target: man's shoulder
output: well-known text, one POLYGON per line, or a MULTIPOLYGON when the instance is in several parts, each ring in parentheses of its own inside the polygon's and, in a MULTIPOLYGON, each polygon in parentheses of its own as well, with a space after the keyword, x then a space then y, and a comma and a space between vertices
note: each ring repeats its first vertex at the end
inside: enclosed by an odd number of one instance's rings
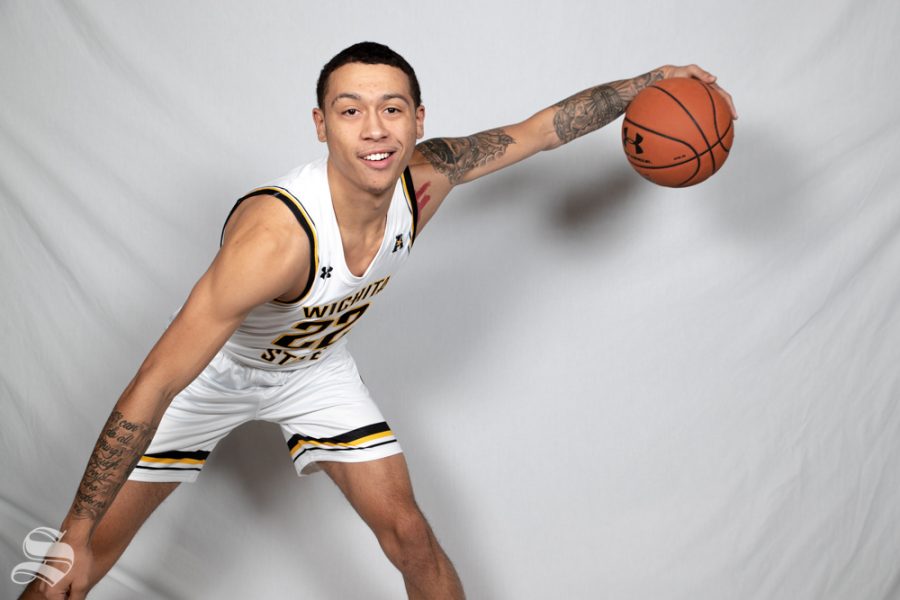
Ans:
POLYGON ((233 212, 230 216, 223 230, 223 243, 240 231, 243 235, 288 238, 293 237, 303 232, 298 231, 296 216, 282 195, 275 191, 260 190, 260 192, 247 197, 233 212))
POLYGON ((322 158, 296 167, 283 175, 251 190, 239 199, 226 220, 226 230, 236 218, 244 221, 257 219, 283 221, 300 221, 301 225, 310 224, 316 211, 316 205, 320 204, 322 199, 328 197, 326 159, 322 158))

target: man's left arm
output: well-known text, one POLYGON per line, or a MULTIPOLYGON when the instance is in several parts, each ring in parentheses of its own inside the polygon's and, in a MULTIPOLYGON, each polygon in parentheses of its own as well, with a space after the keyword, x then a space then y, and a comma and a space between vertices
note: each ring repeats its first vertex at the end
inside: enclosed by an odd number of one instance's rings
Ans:
POLYGON ((551 150, 604 126, 617 119, 640 91, 659 80, 677 77, 694 77, 710 85, 724 96, 736 119, 736 114, 730 95, 715 83, 716 77, 695 65, 676 67, 669 64, 634 78, 616 81, 589 88, 544 109, 522 122, 458 138, 432 138, 418 144, 410 163, 420 209, 420 229, 432 217, 443 200, 454 186, 474 180, 520 161, 544 150, 551 150))

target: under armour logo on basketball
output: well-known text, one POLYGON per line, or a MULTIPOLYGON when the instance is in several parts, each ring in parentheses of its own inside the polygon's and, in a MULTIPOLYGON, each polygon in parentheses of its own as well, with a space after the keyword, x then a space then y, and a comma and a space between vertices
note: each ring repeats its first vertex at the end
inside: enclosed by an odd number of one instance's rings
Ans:
POLYGON ((331 277, 331 272, 333 271, 333 267, 329 266, 325 267, 322 267, 321 271, 320 276, 323 280, 331 277))
POLYGON ((404 247, 403 234, 399 234, 395 236, 395 244, 392 253, 396 252, 404 247))
POLYGON ((640 145, 644 139, 639 133, 635 134, 635 138, 633 139, 628 137, 628 128, 624 126, 623 131, 623 145, 626 146, 630 143, 635 147, 634 154, 642 154, 643 150, 640 145))
POLYGON ((12 581, 18 584, 26 584, 38 578, 52 587, 62 579, 71 569, 74 563, 74 552, 71 546, 60 541, 65 533, 48 527, 40 527, 29 532, 23 543, 23 552, 30 562, 24 562, 15 566, 11 574, 12 581))

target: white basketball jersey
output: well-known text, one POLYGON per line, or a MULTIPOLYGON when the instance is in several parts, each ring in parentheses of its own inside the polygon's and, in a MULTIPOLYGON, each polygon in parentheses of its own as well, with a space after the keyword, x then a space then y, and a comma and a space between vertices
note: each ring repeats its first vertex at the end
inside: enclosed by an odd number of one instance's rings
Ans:
POLYGON ((333 207, 327 175, 325 158, 292 171, 269 185, 257 189, 237 201, 235 208, 246 198, 263 194, 275 196, 291 209, 310 240, 311 259, 309 279, 303 294, 291 302, 270 301, 253 309, 225 345, 225 350, 246 364, 263 369, 280 370, 301 368, 315 363, 346 343, 345 335, 367 310, 372 299, 385 288, 391 275, 405 260, 415 238, 418 212, 410 172, 407 168, 398 182, 388 211, 382 244, 366 272, 360 278, 351 273, 345 261, 341 236, 333 207))

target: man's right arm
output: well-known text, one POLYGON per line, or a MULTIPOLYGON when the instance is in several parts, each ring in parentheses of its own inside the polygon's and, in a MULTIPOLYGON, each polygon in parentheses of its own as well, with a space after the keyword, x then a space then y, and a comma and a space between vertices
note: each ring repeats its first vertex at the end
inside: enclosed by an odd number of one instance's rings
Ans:
POLYGON ((640 91, 659 80, 680 77, 691 77, 701 80, 720 93, 731 109, 734 119, 736 114, 731 96, 715 83, 716 77, 696 65, 678 66, 666 65, 633 78, 614 81, 586 89, 538 112, 522 122, 491 129, 465 137, 433 138, 419 143, 410 161, 410 166, 420 208, 418 230, 425 226, 454 186, 474 180, 507 167, 540 152, 557 148, 611 123, 624 113, 629 104, 640 91))
POLYGON ((71 598, 82 598, 91 560, 90 543, 95 528, 149 444, 164 413, 172 399, 202 371, 252 308, 289 292, 298 281, 306 281, 309 267, 309 243, 290 211, 273 198, 258 197, 246 200, 233 215, 227 227, 223 245, 210 267, 196 284, 182 309, 153 348, 119 399, 102 430, 91 455, 71 507, 60 529, 65 532, 65 542, 73 546, 83 563, 74 565, 68 576, 47 593, 58 594, 71 585, 71 598))

